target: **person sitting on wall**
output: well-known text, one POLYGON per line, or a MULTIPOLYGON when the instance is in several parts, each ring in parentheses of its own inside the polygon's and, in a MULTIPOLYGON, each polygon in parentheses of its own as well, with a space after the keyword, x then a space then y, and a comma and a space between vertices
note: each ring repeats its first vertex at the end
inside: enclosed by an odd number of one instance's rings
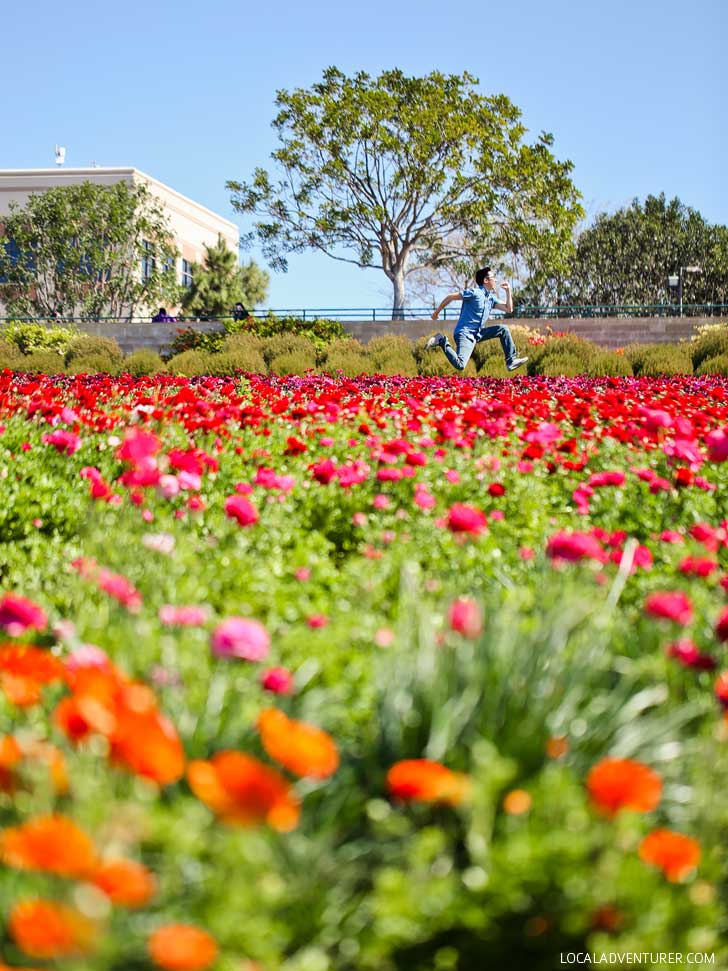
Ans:
POLYGON ((168 314, 165 307, 160 307, 158 313, 151 318, 151 322, 155 323, 162 322, 176 322, 176 318, 168 314))
POLYGON ((242 302, 237 302, 232 310, 232 316, 234 320, 238 321, 248 319, 250 315, 249 311, 245 307, 242 302))

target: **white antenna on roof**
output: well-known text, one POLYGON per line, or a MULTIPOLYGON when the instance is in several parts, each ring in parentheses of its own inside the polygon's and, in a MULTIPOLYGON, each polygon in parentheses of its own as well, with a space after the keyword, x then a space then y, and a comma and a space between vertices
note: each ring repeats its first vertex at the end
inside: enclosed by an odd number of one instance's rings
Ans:
POLYGON ((56 164, 60 166, 64 164, 65 160, 66 148, 56 145, 54 148, 55 156, 55 160, 56 164))

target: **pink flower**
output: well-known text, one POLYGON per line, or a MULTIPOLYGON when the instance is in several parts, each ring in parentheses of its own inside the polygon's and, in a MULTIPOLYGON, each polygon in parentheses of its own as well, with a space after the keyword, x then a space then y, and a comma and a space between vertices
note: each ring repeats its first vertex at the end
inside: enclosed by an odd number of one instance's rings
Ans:
POLYGON ((311 576, 311 572, 310 568, 306 567, 301 567, 296 570, 295 574, 295 578, 301 582, 304 582, 309 580, 311 576))
POLYGON ((387 627, 383 628, 379 628, 374 635, 374 643, 381 648, 385 648, 390 646, 394 643, 395 637, 394 631, 387 627))
POLYGON ((69 671, 74 672, 84 669, 95 669, 110 672, 112 668, 111 662, 105 651, 96 645, 90 644, 82 644, 71 652, 65 662, 65 666, 69 671))
POLYGON ((704 578, 710 575, 718 566, 718 562, 705 558, 699 558, 688 556, 681 561, 678 568, 681 572, 687 575, 693 574, 699 577, 704 578))
POLYGON ((623 471, 603 471, 591 475, 588 483, 590 487, 597 488, 611 486, 620 487, 624 485, 626 477, 623 471))
POLYGON ((329 621, 327 616, 320 614, 316 614, 308 617, 306 621, 307 625, 312 629, 322 628, 328 625, 329 621))
POLYGON ((452 484, 459 484, 461 480, 460 475, 458 471, 453 469, 449 469, 445 471, 445 479, 452 484))
POLYGON ((524 561, 532 561, 535 557, 535 551, 533 548, 525 546, 521 546, 518 551, 519 558, 524 561))
POLYGON ((256 620, 239 617, 230 617, 220 623, 212 634, 211 643, 213 654, 221 658, 236 658, 256 662, 264 660, 270 650, 270 637, 265 627, 256 620))
POLYGON ((645 602, 644 609, 646 614, 658 618, 667 619, 682 625, 688 625, 692 619, 692 605, 688 597, 681 591, 673 592, 657 592, 649 595, 645 602))
POLYGON ((122 575, 114 573, 105 568, 100 570, 96 579, 98 586, 132 613, 137 613, 142 605, 142 597, 140 593, 128 579, 122 575))
POLYGON ((389 508, 391 504, 389 497, 383 494, 377 494, 374 498, 372 503, 375 509, 381 510, 389 508))
POLYGON ((547 556, 553 559, 574 562, 584 559, 593 559, 603 563, 608 558, 597 539, 591 534, 580 532, 572 532, 560 531, 553 535, 548 541, 546 550, 547 556))
POLYGON ((543 446, 548 446, 562 438, 562 432, 559 426, 547 422, 543 422, 538 425, 536 429, 529 432, 522 436, 526 442, 543 446))
POLYGON ((448 509, 447 526, 453 533, 465 533, 473 535, 478 535, 487 530, 487 517, 482 511, 474 507, 460 503, 456 503, 448 509))
POLYGON ((317 463, 310 465, 309 467, 315 480, 322 484, 326 484, 330 483, 337 473, 337 469, 335 464, 332 460, 328 458, 317 463))
POLYGON ((176 476, 168 474, 161 475, 157 484, 157 491, 164 499, 171 499, 178 495, 180 491, 180 483, 176 476))
POLYGON ((709 459, 714 462, 721 463, 728 460, 728 428, 714 431, 707 435, 705 440, 708 450, 709 459))
POLYGON ((275 694, 288 695, 294 693, 294 680, 292 674, 285 667, 276 667, 267 670, 261 674, 261 684, 264 689, 275 694))
POLYGON ((258 513, 254 506, 248 500, 241 496, 237 495, 226 497, 225 504, 225 512, 228 517, 236 520, 240 526, 248 526, 257 523, 259 518, 258 513))
POLYGON ((152 458, 161 448, 161 443, 154 434, 137 429, 131 429, 127 433, 122 444, 117 451, 118 458, 133 465, 139 465, 143 460, 152 458))
POLYGON ((685 539, 682 533, 672 530, 664 530, 660 535, 660 539, 664 542, 675 544, 684 544, 685 539))
POLYGON ((80 437, 74 433, 63 429, 58 429, 51 433, 42 434, 42 441, 46 444, 51 444, 60 454, 72 455, 81 447, 82 441, 80 437))
POLYGON ((413 501, 420 509, 432 509, 436 504, 436 499, 427 490, 423 485, 422 487, 417 487, 415 493, 413 501))
POLYGON ((0 627, 9 635, 15 637, 19 636, 31 629, 41 631, 45 629, 48 623, 46 615, 42 608, 27 598, 11 593, 6 593, 0 600, 0 627))
POLYGON ((206 607, 194 606, 179 606, 166 604, 160 607, 158 615, 161 623, 170 626, 203 626, 208 620, 209 612, 206 607))
POLYGON ((147 534, 142 537, 142 544, 148 549, 165 555, 169 555, 175 550, 175 538, 172 534, 166 533, 160 533, 158 534, 147 534))
POLYGON ((667 655, 679 661, 683 666, 698 670, 713 670, 716 666, 715 660, 708 654, 701 653, 695 644, 688 638, 678 640, 667 648, 667 655))
POLYGON ((470 639, 476 639, 483 631, 483 615, 479 604, 471 598, 458 598, 451 604, 448 616, 450 629, 457 632, 470 639))

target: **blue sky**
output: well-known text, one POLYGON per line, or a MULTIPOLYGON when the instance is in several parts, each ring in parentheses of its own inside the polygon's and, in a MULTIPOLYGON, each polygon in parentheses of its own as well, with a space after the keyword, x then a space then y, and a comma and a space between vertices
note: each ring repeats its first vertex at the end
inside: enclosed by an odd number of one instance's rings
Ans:
MULTIPOLYGON (((728 72, 724 50, 728 21, 725 1, 619 0, 598 4, 588 0, 523 0, 509 7, 427 0, 375 0, 347 8, 330 0, 302 3, 130 0, 121 5, 73 0, 38 0, 6 9, 2 17, 3 97, 0 101, 0 168, 51 167, 54 143, 67 146, 67 165, 134 165, 249 229, 231 210, 226 179, 246 180, 258 164, 265 167, 276 140, 271 125, 276 90, 310 86, 330 64, 350 73, 398 67, 409 74, 472 72, 486 94, 505 93, 521 110, 533 138, 542 130, 553 132, 555 155, 574 161, 573 177, 589 216, 662 191, 698 209, 710 221, 728 223, 727 135, 728 72)), ((270 307, 386 307, 391 299, 391 287, 381 272, 350 267, 319 254, 292 256, 288 274, 271 274, 270 307)))

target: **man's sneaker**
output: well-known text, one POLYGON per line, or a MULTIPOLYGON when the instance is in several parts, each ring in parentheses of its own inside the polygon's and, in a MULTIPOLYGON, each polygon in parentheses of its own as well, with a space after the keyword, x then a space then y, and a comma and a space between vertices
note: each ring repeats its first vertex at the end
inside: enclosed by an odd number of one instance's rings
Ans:
POLYGON ((425 345, 425 350, 430 350, 436 347, 441 346, 445 339, 444 335, 442 333, 438 333, 433 336, 429 338, 425 345))
POLYGON ((523 357, 519 358, 517 357, 510 362, 506 365, 509 372, 515 370, 524 364, 528 361, 528 357, 523 357))

